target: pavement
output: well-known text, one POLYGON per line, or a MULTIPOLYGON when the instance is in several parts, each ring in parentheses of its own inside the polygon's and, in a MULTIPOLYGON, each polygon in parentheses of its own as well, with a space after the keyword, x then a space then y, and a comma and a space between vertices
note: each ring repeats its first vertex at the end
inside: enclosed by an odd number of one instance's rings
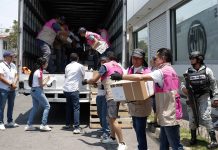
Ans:
MULTIPOLYGON (((3 150, 49 150, 47 149, 54 150, 72 149, 83 150, 104 150, 113 150, 117 148, 117 145, 105 144, 100 143, 100 137, 102 133, 94 129, 90 129, 88 125, 89 119, 89 114, 88 116, 89 108, 89 104, 81 104, 81 122, 82 134, 76 135, 72 133, 73 129, 63 130, 62 128, 65 123, 65 109, 64 104, 55 104, 51 105, 51 111, 50 111, 48 124, 52 127, 52 132, 40 132, 40 130, 32 131, 28 132, 24 131, 24 127, 25 127, 32 103, 30 96, 19 95, 16 99, 15 103, 14 114, 14 121, 21 126, 16 128, 8 128, 4 131, 0 131, 1 138, 0 139, 0 149, 3 150)), ((128 146, 128 150, 133 150, 137 149, 137 141, 135 135, 134 129, 122 129, 125 141, 128 146)), ((151 133, 149 129, 147 129, 147 138, 149 150, 159 150, 159 135, 160 131, 157 127, 155 133, 151 133)), ((184 116, 180 123, 181 128, 189 129, 188 122, 187 111, 185 105, 184 100, 182 100, 184 116)), ((209 140, 208 132, 207 134, 205 127, 201 126, 199 129, 199 133, 204 137, 209 140)), ((41 117, 41 112, 36 115, 34 125, 39 128, 41 117)), ((213 115, 213 120, 216 121, 217 120, 216 115, 213 115)), ((218 140, 218 132, 216 129, 216 135, 218 140)), ((5 120, 6 118, 6 108, 5 110, 5 120)), ((185 147, 186 150, 191 148, 185 147)))
MULTIPOLYGON (((85 150, 115 150, 118 145, 106 144, 102 144, 100 141, 100 137, 102 133, 94 129, 90 129, 88 125, 89 119, 89 114, 88 116, 89 108, 89 104, 81 104, 81 122, 82 134, 76 135, 72 133, 73 129, 65 130, 62 129, 65 123, 65 109, 64 104, 53 104, 50 111, 48 125, 53 128, 51 132, 40 132, 39 128, 41 117, 41 112, 36 115, 34 125, 39 129, 35 131, 24 131, 24 127, 25 127, 32 103, 30 96, 19 95, 16 99, 15 103, 14 114, 14 119, 20 126, 16 128, 8 128, 4 131, 0 131, 0 150, 62 150, 66 149, 85 150)), ((128 150, 133 150, 137 149, 137 143, 135 133, 133 129, 123 129, 124 139, 128 147, 128 150)), ((147 136, 148 145, 150 150, 159 150, 159 144, 157 140, 152 137, 147 136)), ((5 110, 5 121, 6 119, 6 111, 7 107, 5 110)))

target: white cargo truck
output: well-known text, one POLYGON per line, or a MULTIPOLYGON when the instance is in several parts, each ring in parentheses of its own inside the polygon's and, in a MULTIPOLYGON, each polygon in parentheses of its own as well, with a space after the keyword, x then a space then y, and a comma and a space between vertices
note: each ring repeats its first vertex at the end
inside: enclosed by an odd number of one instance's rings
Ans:
MULTIPOLYGON (((30 94, 30 88, 28 85, 28 75, 22 73, 22 67, 27 67, 31 69, 35 61, 40 55, 40 51, 36 43, 36 36, 46 21, 52 18, 56 15, 64 16, 66 18, 66 22, 76 30, 80 27, 85 27, 89 30, 95 32, 97 28, 100 24, 104 26, 108 31, 110 36, 111 47, 118 56, 122 56, 122 64, 126 64, 126 0, 59 0, 19 0, 19 56, 18 60, 19 78, 19 92, 26 95, 30 94)), ((56 73, 50 75, 55 79, 50 86, 46 86, 44 89, 46 95, 50 102, 64 102, 66 101, 64 97, 63 92, 64 74, 56 73)), ((80 102, 88 103, 90 100, 90 90, 89 86, 84 86, 80 85, 80 102)), ((54 61, 61 56, 53 50, 51 58, 54 61)))

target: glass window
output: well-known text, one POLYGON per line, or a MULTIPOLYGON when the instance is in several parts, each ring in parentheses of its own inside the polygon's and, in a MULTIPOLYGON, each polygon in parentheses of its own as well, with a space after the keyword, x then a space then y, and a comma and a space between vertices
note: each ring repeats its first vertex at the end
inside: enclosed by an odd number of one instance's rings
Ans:
POLYGON ((148 29, 149 28, 145 27, 144 28, 136 32, 135 33, 135 39, 134 48, 140 48, 144 50, 145 52, 145 60, 148 61, 148 29))
POLYGON ((8 49, 7 41, 3 41, 3 49, 6 50, 8 49))
POLYGON ((174 40, 175 55, 176 61, 183 62, 187 62, 189 53, 197 50, 202 52, 205 56, 205 60, 213 62, 217 62, 218 55, 217 51, 218 45, 218 8, 218 4, 217 0, 193 0, 177 8, 173 11, 172 20, 172 24, 175 25, 172 33, 174 34, 173 40, 174 40))

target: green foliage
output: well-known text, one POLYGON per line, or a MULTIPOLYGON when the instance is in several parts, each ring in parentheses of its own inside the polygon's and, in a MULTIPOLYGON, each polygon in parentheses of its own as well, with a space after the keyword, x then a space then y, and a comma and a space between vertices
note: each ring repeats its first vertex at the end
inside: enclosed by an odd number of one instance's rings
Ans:
POLYGON ((208 144, 207 140, 202 137, 199 135, 197 135, 197 144, 192 146, 190 146, 189 141, 190 143, 191 136, 190 132, 186 129, 184 128, 180 128, 180 136, 182 144, 186 147, 188 147, 192 150, 207 150, 207 144, 208 144))
POLYGON ((143 40, 142 40, 138 42, 138 48, 140 48, 144 50, 145 52, 145 60, 148 61, 148 47, 147 43, 143 40))
POLYGON ((9 49, 13 49, 17 50, 18 46, 18 23, 15 19, 13 22, 12 30, 6 29, 5 32, 8 33, 9 33, 8 40, 8 47, 9 49))

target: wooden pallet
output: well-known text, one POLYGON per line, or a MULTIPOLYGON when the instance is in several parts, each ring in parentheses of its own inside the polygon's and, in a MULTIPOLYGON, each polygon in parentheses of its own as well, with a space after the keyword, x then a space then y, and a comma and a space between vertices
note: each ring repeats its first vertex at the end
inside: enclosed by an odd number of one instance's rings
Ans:
MULTIPOLYGON (((91 96, 92 98, 91 102, 90 103, 90 128, 95 129, 101 128, 100 123, 100 121, 97 114, 96 97, 96 92, 92 92, 91 96)), ((132 120, 128 112, 127 106, 125 105, 120 104, 118 115, 119 117, 117 119, 118 122, 122 129, 123 128, 132 128, 132 120)))

